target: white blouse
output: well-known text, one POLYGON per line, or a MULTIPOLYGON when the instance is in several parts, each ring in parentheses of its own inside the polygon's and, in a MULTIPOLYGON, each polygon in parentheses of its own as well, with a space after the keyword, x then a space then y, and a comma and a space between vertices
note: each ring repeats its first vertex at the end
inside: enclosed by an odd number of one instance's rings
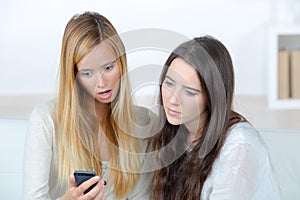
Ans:
MULTIPOLYGON (((25 200, 45 200, 56 199, 62 196, 66 190, 66 186, 58 185, 57 177, 58 163, 57 151, 55 139, 57 123, 56 114, 56 100, 50 100, 36 107, 32 112, 29 119, 24 155, 24 176, 23 180, 24 184, 23 193, 25 200)), ((145 199, 149 199, 149 186, 151 182, 152 173, 142 173, 139 181, 132 193, 122 199, 136 200, 145 199)), ((148 109, 140 107, 135 107, 135 111, 139 114, 137 123, 146 124, 143 131, 143 125, 138 128, 145 133, 149 126, 148 122, 150 119, 148 115, 148 109)), ((113 188, 105 187, 107 199, 115 199, 114 196, 113 188)), ((107 167, 110 167, 108 162, 103 164, 104 169, 103 172, 103 176, 106 181, 105 171, 107 167)))
POLYGON ((211 173, 206 180, 202 189, 201 200, 267 200, 265 199, 275 200, 280 199, 280 192, 277 184, 273 177, 273 172, 268 153, 264 144, 263 143, 254 127, 249 122, 241 122, 232 126, 223 146, 219 156, 214 163, 211 173))

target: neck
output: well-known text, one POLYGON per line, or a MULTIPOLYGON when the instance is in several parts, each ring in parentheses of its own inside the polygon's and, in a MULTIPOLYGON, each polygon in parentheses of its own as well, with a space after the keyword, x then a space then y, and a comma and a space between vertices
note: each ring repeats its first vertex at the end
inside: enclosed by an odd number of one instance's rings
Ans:
POLYGON ((99 129, 98 136, 100 152, 101 157, 101 161, 107 161, 109 160, 108 139, 105 133, 107 130, 107 125, 108 121, 107 120, 107 116, 109 109, 110 104, 105 104, 95 101, 95 109, 96 115, 99 125, 99 129))
POLYGON ((187 144, 192 147, 195 146, 197 141, 201 138, 203 131, 203 127, 200 127, 197 132, 189 132, 188 138, 187 140, 187 144))
POLYGON ((106 104, 95 101, 95 113, 100 124, 104 122, 102 121, 105 121, 105 117, 110 105, 111 104, 106 104))
POLYGON ((206 112, 200 115, 202 116, 198 118, 200 119, 198 120, 194 120, 196 121, 191 124, 188 124, 188 127, 186 124, 186 126, 189 131, 188 139, 187 140, 187 144, 191 146, 195 146, 196 141, 198 141, 202 136, 203 131, 205 124, 207 116, 206 112))
POLYGON ((107 137, 104 132, 106 130, 104 129, 100 127, 99 126, 99 131, 98 136, 100 152, 101 157, 101 161, 108 161, 109 159, 109 151, 108 147, 109 141, 107 137))

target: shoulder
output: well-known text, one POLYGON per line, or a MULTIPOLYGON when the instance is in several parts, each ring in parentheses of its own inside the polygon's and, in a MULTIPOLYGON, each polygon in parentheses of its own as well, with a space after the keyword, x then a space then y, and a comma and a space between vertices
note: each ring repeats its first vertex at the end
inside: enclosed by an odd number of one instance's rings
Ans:
POLYGON ((27 129, 27 136, 29 143, 33 143, 36 145, 44 145, 49 147, 53 144, 53 140, 54 134, 56 130, 56 100, 49 100, 47 101, 42 103, 35 107, 31 113, 29 117, 29 119, 27 129))
MULTIPOLYGON (((258 131, 248 122, 239 122, 230 127, 227 133, 227 137, 218 157, 214 162, 212 170, 204 186, 204 195, 221 195, 226 196, 230 199, 252 199, 261 195, 265 195, 269 188, 270 183, 273 182, 270 172, 272 171, 266 149, 262 141, 259 136, 258 131)), ((264 197, 259 199, 265 199, 264 197)))
POLYGON ((247 143, 252 141, 253 140, 260 140, 259 135, 256 129, 248 122, 240 122, 231 126, 228 130, 226 141, 227 142, 234 142, 247 143))
POLYGON ((55 99, 51 99, 44 102, 43 102, 35 107, 30 114, 29 119, 29 121, 44 120, 51 118, 51 119, 56 118, 56 107, 57 103, 56 97, 55 99))
POLYGON ((239 151, 241 153, 240 151, 251 152, 255 154, 259 154, 263 155, 263 152, 267 152, 264 144, 262 140, 259 135, 258 131, 248 122, 240 122, 236 124, 235 124, 228 129, 227 137, 223 146, 222 149, 223 152, 235 151, 239 151))

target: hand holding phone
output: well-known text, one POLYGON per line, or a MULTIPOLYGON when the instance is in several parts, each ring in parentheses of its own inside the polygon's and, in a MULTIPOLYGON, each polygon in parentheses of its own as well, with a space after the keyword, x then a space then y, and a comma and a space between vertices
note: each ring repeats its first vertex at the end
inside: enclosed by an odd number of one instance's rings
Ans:
MULTIPOLYGON (((92 171, 76 170, 74 173, 75 178, 77 186, 78 187, 80 185, 84 182, 95 176, 96 176, 96 172, 92 171)), ((88 193, 93 187, 97 185, 98 182, 92 185, 86 190, 85 189, 84 194, 88 193)))

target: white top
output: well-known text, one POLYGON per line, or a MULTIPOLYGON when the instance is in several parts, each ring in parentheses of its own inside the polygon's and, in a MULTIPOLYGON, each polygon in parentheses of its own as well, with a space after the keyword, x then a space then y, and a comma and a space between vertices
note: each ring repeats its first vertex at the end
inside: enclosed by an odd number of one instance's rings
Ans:
MULTIPOLYGON (((66 192, 66 187, 61 185, 57 186, 57 175, 58 161, 56 144, 55 139, 55 134, 57 125, 56 114, 56 100, 50 100, 36 107, 32 112, 29 119, 24 155, 24 185, 23 192, 25 200, 37 200, 56 199, 62 196, 66 192)), ((151 173, 142 173, 140 179, 133 192, 123 199, 139 200, 142 199, 149 199, 149 186, 152 175, 151 173)), ((138 130, 145 132, 147 131, 144 130, 149 128, 149 121, 153 121, 149 117, 148 109, 140 107, 135 107, 135 112, 139 115, 137 119, 140 126, 138 126, 138 130)), ((113 195, 113 188, 105 187, 106 193, 106 199, 115 199, 113 195)), ((103 167, 106 168, 110 163, 104 163, 103 167)), ((104 179, 105 177, 105 171, 104 173, 104 179)))
POLYGON ((102 161, 102 176, 100 177, 104 177, 106 173, 106 171, 108 167, 109 163, 108 161, 102 161))
POLYGON ((229 131, 228 135, 222 148, 219 156, 214 163, 211 173, 206 180, 202 189, 201 200, 267 200, 265 199, 275 200, 280 199, 280 192, 277 184, 273 177, 273 172, 268 153, 265 146, 259 136, 257 132, 253 126, 247 122, 241 122, 232 126, 229 131))

